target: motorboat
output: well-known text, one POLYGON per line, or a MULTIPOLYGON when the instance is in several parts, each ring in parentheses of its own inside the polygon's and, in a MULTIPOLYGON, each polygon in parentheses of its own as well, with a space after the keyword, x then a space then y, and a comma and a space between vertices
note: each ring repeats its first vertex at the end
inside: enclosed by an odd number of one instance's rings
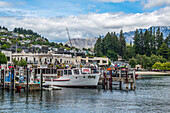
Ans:
MULTIPOLYGON (((57 69, 56 72, 58 73, 54 74, 56 73, 50 74, 43 74, 43 81, 44 81, 43 85, 50 85, 64 87, 96 87, 98 85, 99 79, 101 75, 101 73, 96 72, 98 71, 93 71, 89 68, 75 68, 71 69, 57 69)), ((39 74, 37 78, 36 79, 36 80, 40 80, 40 75, 42 74, 39 74)))

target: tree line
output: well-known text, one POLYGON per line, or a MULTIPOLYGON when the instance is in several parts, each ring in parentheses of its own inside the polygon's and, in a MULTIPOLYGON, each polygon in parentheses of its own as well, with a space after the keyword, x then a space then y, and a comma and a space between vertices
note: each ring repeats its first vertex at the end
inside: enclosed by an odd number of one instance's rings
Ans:
POLYGON ((112 61, 117 60, 117 55, 124 56, 124 55, 126 51, 126 44, 125 37, 123 33, 123 29, 122 31, 121 29, 120 34, 118 37, 114 31, 114 33, 112 32, 110 33, 109 31, 104 38, 100 38, 102 37, 100 35, 94 46, 94 50, 95 56, 102 57, 102 56, 106 56, 112 60, 112 61))
POLYGON ((154 27, 150 27, 150 29, 144 31, 136 29, 133 39, 133 44, 131 40, 130 43, 131 44, 127 44, 125 39, 126 39, 122 30, 121 30, 119 35, 118 35, 114 32, 108 32, 103 39, 100 35, 94 46, 94 50, 95 56, 101 57, 106 56, 112 61, 118 60, 117 59, 117 55, 122 56, 123 59, 130 60, 134 60, 135 58, 134 64, 141 64, 141 60, 143 60, 144 65, 143 65, 145 68, 150 67, 156 62, 161 61, 162 63, 170 60, 170 32, 169 34, 164 40, 163 35, 162 31, 161 33, 159 27, 156 31, 154 27), (154 57, 156 59, 155 61, 149 64, 146 63, 146 59, 149 59, 154 57), (140 62, 137 60, 140 55, 140 62), (162 60, 157 60, 159 59, 164 59, 162 60))

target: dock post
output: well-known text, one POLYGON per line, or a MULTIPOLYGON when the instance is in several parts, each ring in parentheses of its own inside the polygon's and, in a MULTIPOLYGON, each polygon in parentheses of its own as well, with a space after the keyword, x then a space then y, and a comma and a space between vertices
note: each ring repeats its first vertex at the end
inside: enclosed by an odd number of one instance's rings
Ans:
POLYGON ((2 82, 2 78, 1 67, 0 70, 0 79, 1 81, 0 82, 2 82))
POLYGON ((135 69, 133 72, 133 78, 134 86, 134 90, 136 87, 136 82, 135 73, 135 69))
POLYGON ((122 81, 120 79, 119 85, 119 89, 122 90, 122 81))
POLYGON ((128 84, 128 78, 127 69, 126 72, 126 81, 128 84))
POLYGON ((15 90, 15 72, 13 68, 11 70, 11 89, 15 90))
POLYGON ((104 74, 103 87, 105 90, 106 82, 106 73, 104 71, 103 75, 104 74))
POLYGON ((112 70, 110 70, 110 74, 109 85, 109 89, 113 90, 112 89, 112 70))
POLYGON ((13 87, 13 72, 12 67, 9 72, 10 78, 10 86, 9 86, 12 91, 13 87))
POLYGON ((3 89, 5 89, 5 70, 4 69, 2 70, 1 71, 3 82, 3 89))
POLYGON ((43 77, 42 68, 41 70, 41 74, 40 87, 40 88, 42 92, 42 87, 43 77))
POLYGON ((27 93, 29 90, 29 78, 28 67, 27 70, 27 93))
POLYGON ((130 83, 131 87, 131 90, 133 90, 133 83, 130 83))
POLYGON ((121 70, 119 70, 119 80, 121 77, 121 70))
POLYGON ((53 88, 53 77, 51 77, 51 85, 53 88))
POLYGON ((127 81, 126 89, 130 88, 129 87, 129 83, 127 81))

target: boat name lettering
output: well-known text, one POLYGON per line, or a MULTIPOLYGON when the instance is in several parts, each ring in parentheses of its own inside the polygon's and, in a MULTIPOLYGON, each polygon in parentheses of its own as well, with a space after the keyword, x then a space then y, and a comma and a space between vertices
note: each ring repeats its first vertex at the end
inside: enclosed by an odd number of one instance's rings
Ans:
POLYGON ((94 80, 96 76, 88 76, 88 78, 94 78, 94 80))

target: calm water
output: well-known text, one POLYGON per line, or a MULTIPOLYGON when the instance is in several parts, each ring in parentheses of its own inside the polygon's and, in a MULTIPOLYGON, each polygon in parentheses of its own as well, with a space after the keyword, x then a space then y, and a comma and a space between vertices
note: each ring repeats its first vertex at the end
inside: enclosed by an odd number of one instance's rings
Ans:
POLYGON ((166 112, 170 112, 170 76, 166 76, 162 77, 158 76, 148 76, 142 79, 137 80, 137 87, 135 91, 125 91, 115 90, 109 91, 111 90, 95 89, 87 89, 65 88, 61 90, 49 91, 38 92, 34 92, 27 94, 23 92, 19 93, 18 92, 0 91, 0 112, 33 112, 31 113, 44 112, 57 113, 61 112, 68 113, 66 112, 73 113, 103 113, 122 112, 126 113, 141 112, 160 112, 164 113, 166 112))

